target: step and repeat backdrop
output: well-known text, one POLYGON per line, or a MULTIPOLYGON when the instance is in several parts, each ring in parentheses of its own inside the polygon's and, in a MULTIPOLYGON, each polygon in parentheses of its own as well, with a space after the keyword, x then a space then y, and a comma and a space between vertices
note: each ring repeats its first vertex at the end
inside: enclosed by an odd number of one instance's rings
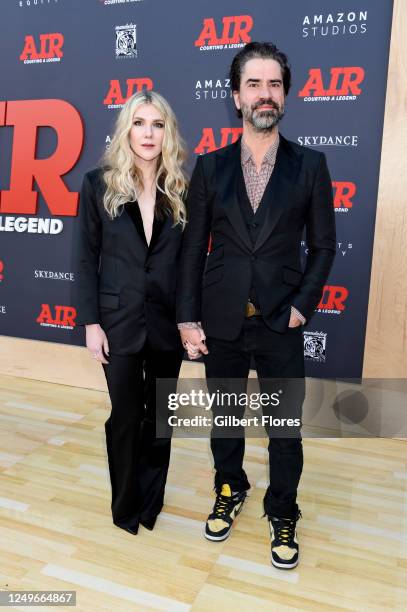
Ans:
MULTIPOLYGON (((310 0, 301 3, 296 0, 222 0, 218 2, 173 0, 2 0, 0 10, 1 83, 0 114, 0 335, 71 344, 84 344, 83 329, 77 326, 73 288, 78 276, 74 267, 75 231, 81 211, 79 192, 83 174, 98 164, 103 151, 109 144, 116 115, 129 95, 144 88, 157 90, 167 98, 174 109, 189 150, 188 171, 192 170, 196 156, 229 144, 238 138, 242 130, 235 113, 227 71, 234 55, 247 41, 272 41, 289 56, 294 80, 280 129, 288 139, 326 153, 333 183, 337 231, 337 258, 314 317, 304 332, 304 350, 308 375, 323 378, 361 376, 362 369, 380 160, 392 11, 392 0, 310 0)), ((305 239, 302 245, 304 259, 308 250, 305 239)))

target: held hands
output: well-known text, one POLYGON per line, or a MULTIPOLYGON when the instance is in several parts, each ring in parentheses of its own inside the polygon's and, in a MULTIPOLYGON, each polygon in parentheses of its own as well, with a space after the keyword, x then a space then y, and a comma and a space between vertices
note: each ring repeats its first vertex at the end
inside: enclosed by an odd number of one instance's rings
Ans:
POLYGON ((105 333, 99 324, 91 324, 86 326, 86 346, 92 355, 94 359, 104 364, 110 363, 105 359, 104 352, 108 357, 109 353, 109 347, 107 338, 105 333))
POLYGON ((184 347, 187 351, 189 359, 194 360, 199 358, 203 354, 208 354, 208 350, 205 343, 206 337, 202 329, 203 328, 198 329, 182 328, 180 330, 181 340, 184 347))

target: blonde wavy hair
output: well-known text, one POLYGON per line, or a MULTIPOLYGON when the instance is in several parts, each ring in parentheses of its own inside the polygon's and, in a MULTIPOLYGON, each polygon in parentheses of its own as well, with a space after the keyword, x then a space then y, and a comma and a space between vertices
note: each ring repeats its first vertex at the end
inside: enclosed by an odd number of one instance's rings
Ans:
POLYGON ((161 115, 164 123, 164 134, 161 154, 158 163, 155 181, 157 190, 162 194, 166 210, 172 213, 174 225, 181 224, 184 229, 186 222, 186 211, 184 201, 187 189, 187 181, 184 174, 183 165, 186 158, 186 151, 184 142, 180 135, 175 115, 166 99, 155 91, 142 91, 130 97, 118 115, 110 147, 104 154, 101 162, 104 169, 103 177, 106 187, 104 198, 104 206, 109 216, 113 219, 119 215, 124 204, 130 201, 136 201, 139 193, 143 190, 143 180, 141 170, 137 167, 129 138, 134 115, 137 108, 144 104, 152 104, 161 115))

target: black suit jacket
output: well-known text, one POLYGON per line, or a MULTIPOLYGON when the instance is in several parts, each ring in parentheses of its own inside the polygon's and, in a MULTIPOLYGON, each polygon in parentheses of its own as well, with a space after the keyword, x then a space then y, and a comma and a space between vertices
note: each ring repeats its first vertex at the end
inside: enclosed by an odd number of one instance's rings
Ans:
POLYGON ((331 181, 324 154, 291 142, 281 136, 274 169, 265 193, 267 210, 265 220, 254 247, 251 242, 238 200, 237 184, 241 151, 240 140, 229 146, 199 157, 192 175, 187 202, 188 224, 185 231, 177 297, 177 322, 201 321, 206 335, 231 341, 239 334, 245 315, 245 309, 252 281, 255 286, 261 311, 266 323, 272 330, 283 333, 287 329, 292 304, 310 321, 319 300, 336 252, 335 222, 331 181), (309 250, 305 270, 301 270, 300 245, 304 225, 309 250), (211 233, 212 249, 207 257, 208 238, 211 233))
POLYGON ((125 205, 120 216, 111 221, 103 206, 103 195, 105 190, 100 167, 85 174, 81 190, 80 205, 79 237, 77 247, 77 261, 78 277, 76 301, 78 314, 76 322, 80 325, 99 323, 108 336, 110 352, 123 355, 139 352, 148 337, 151 346, 157 350, 171 350, 182 348, 175 320, 175 305, 176 275, 182 241, 182 230, 180 225, 173 227, 173 219, 168 216, 161 220, 154 218, 152 238, 148 247, 146 240, 140 211, 137 202, 130 202, 125 205))

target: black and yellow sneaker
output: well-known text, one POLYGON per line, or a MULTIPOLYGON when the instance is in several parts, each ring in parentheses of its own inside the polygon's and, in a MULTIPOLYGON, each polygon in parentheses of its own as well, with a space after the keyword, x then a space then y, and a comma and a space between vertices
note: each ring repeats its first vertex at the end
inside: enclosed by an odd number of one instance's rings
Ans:
POLYGON ((296 522, 301 516, 299 509, 296 518, 285 518, 269 517, 269 522, 271 538, 271 561, 272 565, 280 569, 291 569, 297 566, 299 559, 299 547, 296 530, 296 522))
POLYGON ((221 541, 227 538, 230 532, 234 520, 241 510, 245 499, 247 495, 246 492, 239 492, 232 494, 231 488, 229 484, 223 484, 220 493, 217 494, 212 513, 208 517, 205 528, 205 537, 210 540, 215 541, 221 541))

